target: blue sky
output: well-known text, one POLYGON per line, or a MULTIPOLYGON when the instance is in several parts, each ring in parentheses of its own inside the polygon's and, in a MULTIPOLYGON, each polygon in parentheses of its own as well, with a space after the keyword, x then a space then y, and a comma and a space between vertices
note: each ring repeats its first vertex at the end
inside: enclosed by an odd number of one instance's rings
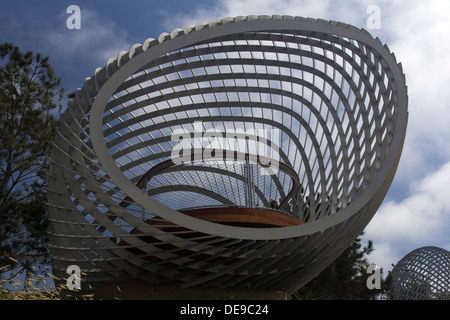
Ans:
MULTIPOLYGON (((189 10, 193 5, 188 1, 178 1, 172 0, 158 1, 151 1, 133 0, 126 3, 115 1, 98 0, 94 1, 12 1, 0 1, 0 18, 2 22, 0 29, 0 38, 2 42, 9 41, 19 46, 24 50, 32 50, 50 56, 52 65, 56 72, 63 80, 64 86, 69 90, 74 90, 82 85, 85 77, 90 76, 97 67, 102 67, 109 57, 115 57, 120 50, 128 50, 133 43, 141 43, 149 37, 157 37, 164 30, 164 21, 168 20, 174 7, 179 13, 189 10), (65 12, 70 5, 76 5, 80 7, 81 13, 81 30, 69 30, 65 24, 70 15, 65 12)), ((201 5, 209 1, 195 1, 196 5, 201 5)))
POLYGON ((7 41, 19 46, 23 51, 30 50, 50 56, 50 62, 69 93, 82 86, 85 78, 92 75, 95 68, 104 66, 108 58, 116 57, 120 50, 128 50, 135 43, 142 43, 148 38, 156 38, 162 33, 191 24, 230 16, 260 14, 282 14, 337 20, 367 29, 370 16, 367 9, 375 4, 380 10, 380 27, 367 30, 389 46, 403 66, 408 86, 410 115, 407 136, 401 162, 393 184, 380 209, 366 229, 364 239, 374 240, 375 252, 369 257, 372 262, 387 270, 407 253, 416 248, 427 245, 434 245, 450 250, 450 148, 450 112, 449 101, 450 65, 447 60, 450 49, 450 1, 446 0, 336 0, 317 1, 313 0, 211 0, 187 1, 175 0, 155 1, 131 0, 126 2, 100 0, 92 1, 48 1, 0 0, 0 44, 7 41), (81 10, 81 30, 69 30, 65 24, 70 15, 65 12, 69 5, 78 5, 81 10))

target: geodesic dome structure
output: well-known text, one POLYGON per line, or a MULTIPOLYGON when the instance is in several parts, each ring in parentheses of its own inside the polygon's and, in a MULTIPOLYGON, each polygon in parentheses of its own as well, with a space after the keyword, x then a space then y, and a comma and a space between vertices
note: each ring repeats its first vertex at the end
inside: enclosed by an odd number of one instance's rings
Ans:
POLYGON ((401 153, 407 123, 407 93, 402 69, 387 47, 364 30, 343 23, 286 16, 249 16, 224 19, 185 27, 133 46, 95 71, 69 104, 52 151, 48 192, 51 251, 55 275, 65 276, 67 266, 75 264, 83 271, 83 282, 92 283, 115 280, 142 279, 152 285, 175 281, 183 288, 195 286, 240 287, 273 290, 294 290, 308 282, 336 258, 360 234, 380 205, 393 179, 401 153))
POLYGON ((395 266, 390 274, 392 280, 391 291, 394 300, 450 300, 450 252, 442 248, 431 246, 427 246, 413 250, 402 258, 395 266))

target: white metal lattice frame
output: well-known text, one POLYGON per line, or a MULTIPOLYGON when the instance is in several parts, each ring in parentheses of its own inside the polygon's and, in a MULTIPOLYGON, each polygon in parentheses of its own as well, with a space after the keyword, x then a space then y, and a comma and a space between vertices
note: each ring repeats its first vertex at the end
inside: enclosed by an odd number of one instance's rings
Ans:
POLYGON ((409 253, 398 262, 390 274, 392 279, 391 292, 392 290, 393 299, 398 300, 450 300, 450 252, 442 248, 431 246, 426 246, 414 250, 409 253))
POLYGON ((306 283, 337 257, 364 228, 375 213, 390 185, 400 158, 407 122, 407 93, 402 69, 386 46, 365 31, 346 24, 287 16, 249 16, 224 19, 186 27, 133 46, 129 52, 122 52, 88 78, 68 107, 52 152, 48 196, 52 232, 51 241, 54 269, 62 272, 68 264, 78 264, 93 282, 140 277, 152 283, 176 280, 185 285, 249 286, 270 289, 293 289, 306 283), (154 167, 169 160, 175 144, 173 137, 177 130, 192 130, 200 122, 204 130, 268 129, 281 131, 281 139, 270 141, 277 149, 284 169, 269 177, 256 176, 251 187, 260 205, 267 206, 271 199, 285 196, 294 182, 296 193, 281 210, 307 222, 301 225, 268 229, 229 226, 197 219, 177 211, 174 200, 192 205, 195 199, 206 204, 243 205, 240 197, 245 187, 242 164, 189 165, 171 166, 143 185, 138 183, 154 167), (160 224, 148 224, 149 219, 160 224))

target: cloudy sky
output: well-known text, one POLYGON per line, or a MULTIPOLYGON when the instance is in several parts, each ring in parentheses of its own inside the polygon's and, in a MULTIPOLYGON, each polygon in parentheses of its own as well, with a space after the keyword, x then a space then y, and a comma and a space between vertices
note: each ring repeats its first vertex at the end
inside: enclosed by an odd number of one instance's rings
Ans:
POLYGON ((127 50, 135 43, 142 43, 148 38, 157 38, 161 32, 169 32, 176 28, 230 16, 246 15, 273 14, 309 17, 340 21, 364 28, 389 46, 403 66, 408 86, 410 115, 404 151, 394 183, 380 209, 366 229, 364 239, 374 241, 375 252, 370 256, 370 261, 387 270, 408 252, 421 246, 432 245, 450 249, 450 125, 450 89, 450 65, 447 58, 450 47, 450 1, 446 0, 335 0, 201 0, 197 1, 179 0, 80 1, 46 1, 0 0, 0 43, 11 42, 24 50, 30 50, 50 56, 50 62, 69 93, 82 86, 85 78, 92 75, 95 68, 104 66, 108 58, 115 57, 120 50, 127 50), (71 4, 80 7, 80 29, 68 29, 67 21, 72 16, 66 10, 71 4))

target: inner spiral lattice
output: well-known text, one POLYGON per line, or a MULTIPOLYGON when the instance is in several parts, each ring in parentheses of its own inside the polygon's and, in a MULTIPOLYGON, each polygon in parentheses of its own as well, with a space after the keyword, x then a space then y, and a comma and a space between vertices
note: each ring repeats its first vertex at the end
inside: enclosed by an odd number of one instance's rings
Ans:
POLYGON ((186 27, 133 46, 129 52, 122 52, 87 79, 66 111, 52 152, 48 194, 51 225, 53 269, 63 275, 68 265, 77 264, 87 276, 86 282, 134 279, 140 278, 154 285, 175 280, 182 286, 236 286, 269 289, 296 289, 309 281, 338 256, 361 232, 375 213, 392 181, 400 156, 406 128, 407 110, 406 88, 401 68, 386 46, 363 30, 341 23, 284 16, 251 16, 225 19, 186 27))
POLYGON ((450 300, 450 252, 442 248, 431 246, 417 248, 409 253, 399 261, 390 274, 392 279, 392 298, 396 300, 450 300))

